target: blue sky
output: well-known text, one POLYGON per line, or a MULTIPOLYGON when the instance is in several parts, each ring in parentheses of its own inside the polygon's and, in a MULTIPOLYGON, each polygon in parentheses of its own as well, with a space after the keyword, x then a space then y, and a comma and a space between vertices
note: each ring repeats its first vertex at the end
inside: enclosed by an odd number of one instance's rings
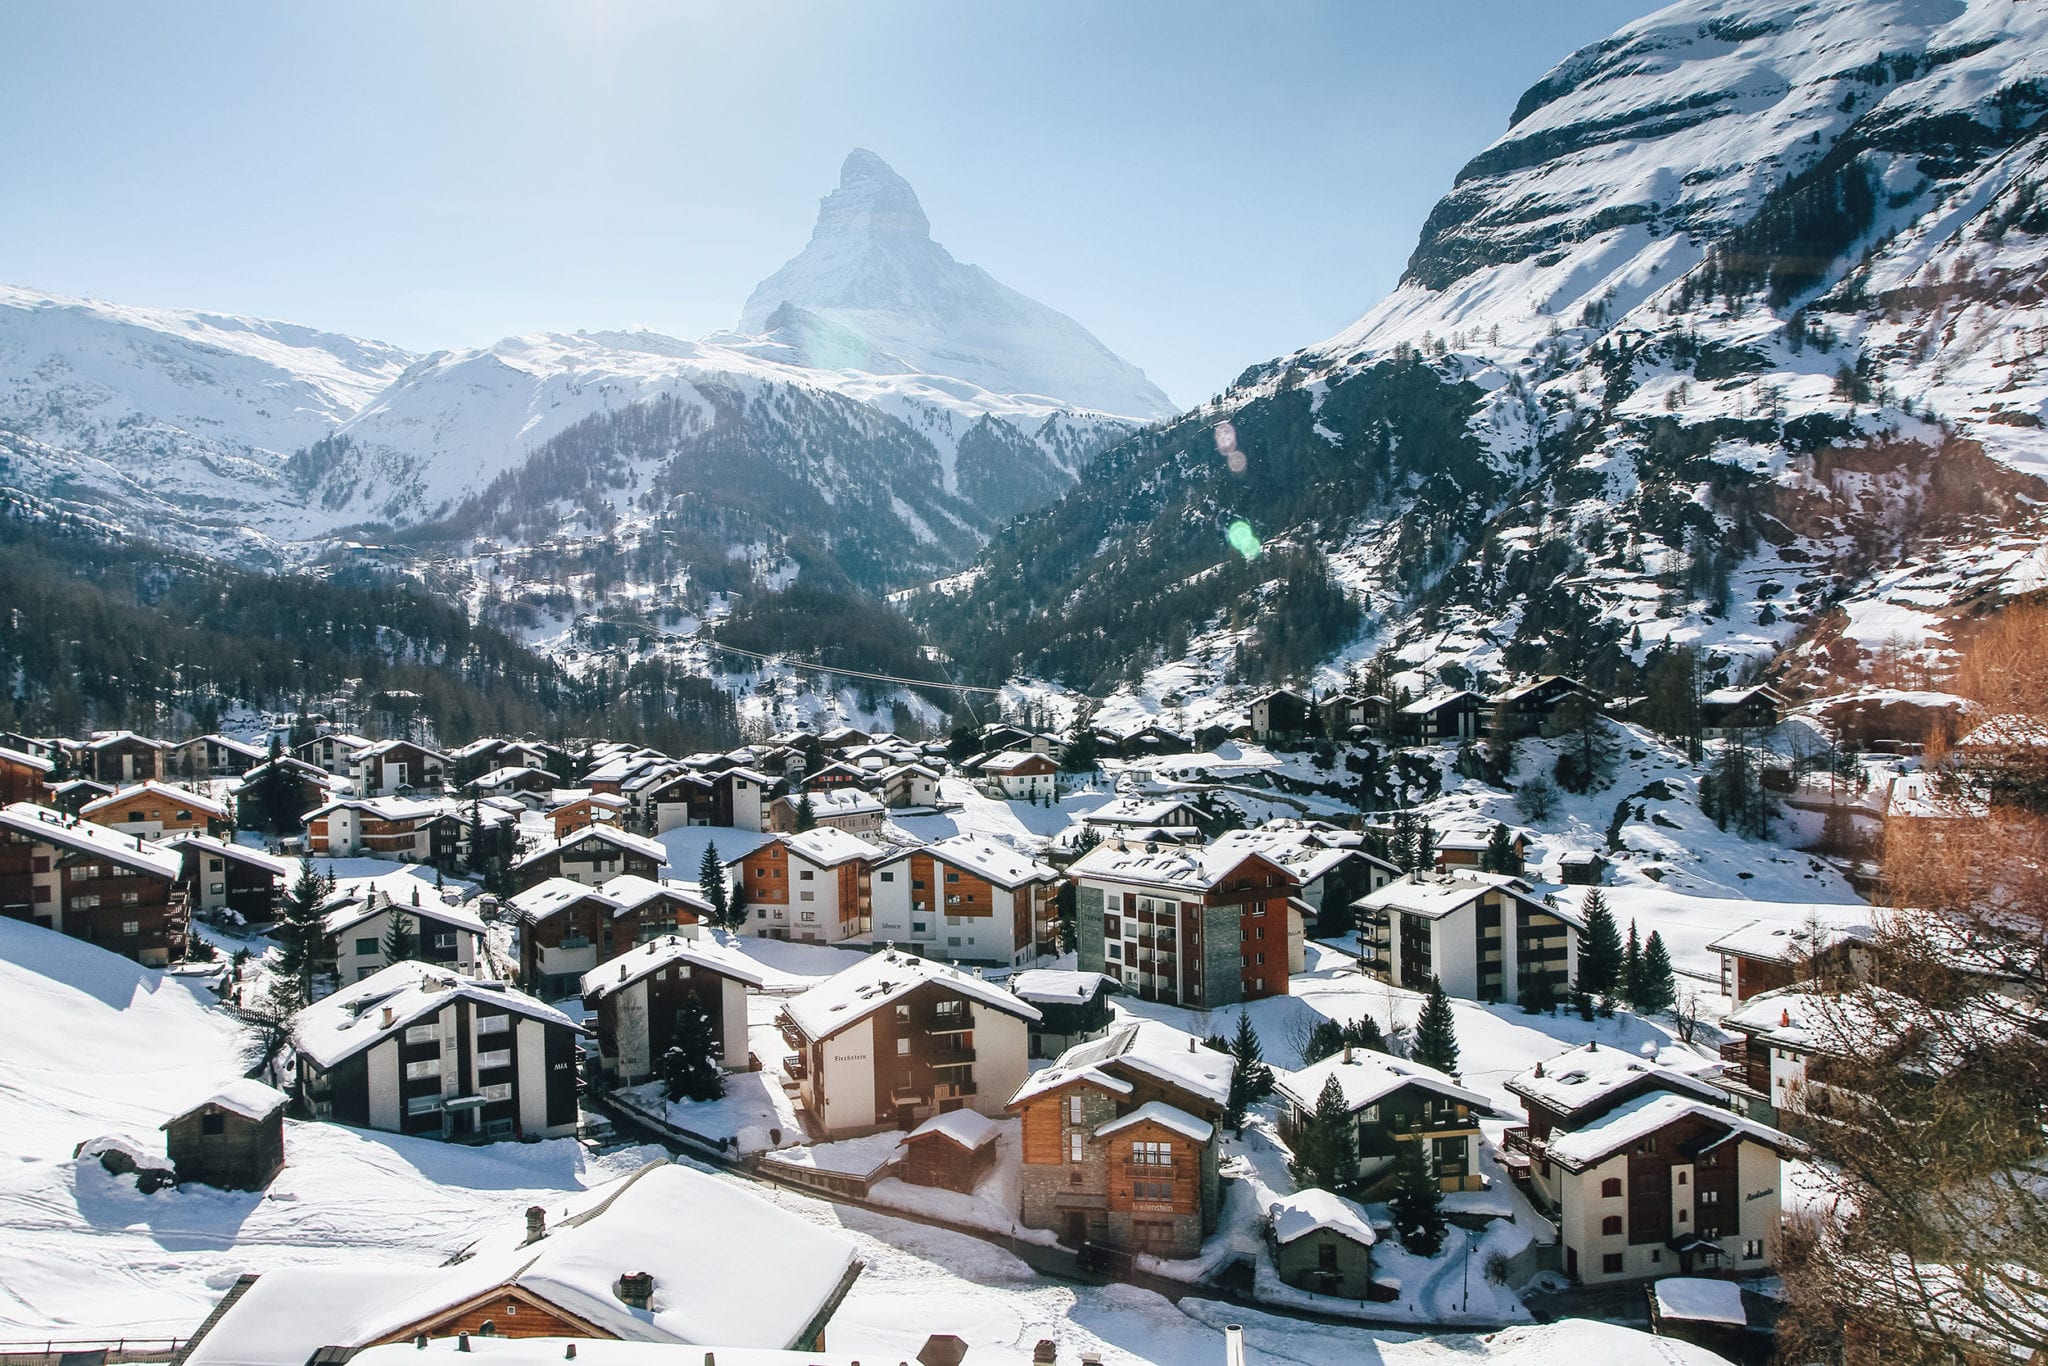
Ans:
POLYGON ((1394 285, 1426 213, 1462 163, 1501 133, 1518 94, 1565 54, 1655 7, 1646 0, 1349 0, 1224 4, 1185 0, 1066 3, 641 3, 55 4, 0 5, 0 46, 12 59, 0 95, 0 281, 107 299, 274 316, 422 348, 486 344, 509 332, 644 325, 691 337, 732 323, 752 286, 799 249, 848 149, 869 146, 917 188, 940 242, 1012 286, 1074 316, 1186 405, 1210 395, 1245 367, 1340 330, 1394 285))

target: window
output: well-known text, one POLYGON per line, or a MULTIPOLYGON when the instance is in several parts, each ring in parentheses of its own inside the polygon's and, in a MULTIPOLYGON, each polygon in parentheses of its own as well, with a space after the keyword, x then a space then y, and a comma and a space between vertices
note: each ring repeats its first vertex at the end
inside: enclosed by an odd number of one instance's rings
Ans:
POLYGON ((800 922, 811 923, 816 922, 817 916, 815 911, 802 911, 799 915, 800 922))
POLYGON ((1138 1141, 1132 1145, 1131 1161, 1135 1164, 1142 1165, 1164 1167, 1172 1165, 1172 1146, 1165 1142, 1138 1141))
MULTIPOLYGON (((404 1035, 405 1042, 411 1044, 430 1044, 438 1041, 438 1030, 436 1025, 431 1023, 408 1026, 404 1035)), ((360 948, 363 941, 359 941, 359 952, 374 952, 374 941, 370 941, 371 945, 369 949, 360 948)))
POLYGON ((959 936, 948 936, 948 947, 960 947, 963 939, 959 936))
POLYGON ((511 1029, 512 1017, 508 1014, 502 1014, 481 1015, 476 1018, 475 1031, 478 1036, 482 1036, 507 1032, 511 1029))
POLYGON ((907 1037, 899 1037, 896 1041, 896 1051, 899 1056, 908 1056, 910 1052, 910 1039, 907 1037))
POLYGON ((1172 1200, 1174 1188, 1172 1181, 1149 1181, 1139 1180, 1132 1183, 1132 1199, 1137 1200, 1167 1202, 1172 1200))
POLYGON ((379 950, 379 942, 376 938, 362 937, 355 940, 355 953, 359 955, 375 955, 379 950))
POLYGON ((1764 1254, 1764 1246, 1762 1240, 1749 1240, 1744 1242, 1742 1255, 1745 1260, 1760 1260, 1764 1254))
POLYGON ((69 875, 72 881, 86 881, 91 877, 93 870, 90 865, 73 865, 69 870, 69 875))
POLYGON ((479 1069, 492 1069, 512 1066, 512 1053, 508 1048, 478 1052, 477 1065, 479 1069))
POLYGON ((434 940, 434 944, 437 949, 451 949, 455 947, 456 937, 453 931, 436 933, 434 940))
POLYGON ((201 1116, 201 1132, 205 1135, 219 1135, 224 1133, 224 1115, 217 1111, 210 1111, 201 1116))
POLYGON ((405 1075, 408 1080, 420 1080, 440 1077, 440 1062, 438 1058, 413 1062, 406 1064, 405 1075))
POLYGON ((811 890, 804 890, 799 893, 799 900, 803 902, 810 902, 815 900, 815 892, 811 890))
POLYGON ((1121 959, 1122 955, 1122 944, 1114 941, 1106 945, 1107 956, 1112 959, 1121 959))
POLYGON ((1067 1123, 1079 1125, 1085 1122, 1085 1101, 1082 1095, 1076 1093, 1069 1095, 1067 1103, 1067 1123))
POLYGON ((894 882, 894 870, 886 870, 879 873, 879 880, 883 882, 894 882))
POLYGON ((1703 1190, 1698 1192, 1697 1201, 1703 1205, 1714 1205, 1720 1202, 1721 1191, 1715 1190, 1703 1190))
POLYGON ((1621 1274, 1624 1268, 1624 1259, 1623 1254, 1617 1253, 1604 1254, 1602 1260, 1602 1274, 1615 1275, 1621 1274))
POLYGON ((1069 1161, 1075 1163, 1084 1162, 1086 1138, 1084 1134, 1079 1132, 1069 1133, 1068 1152, 1069 1161))
POLYGON ((1657 1150, 1657 1141, 1654 1135, 1637 1143, 1635 1151, 1639 1154, 1648 1155, 1655 1154, 1657 1150))
POLYGON ((1601 1192, 1602 1198, 1611 1198, 1618 1197, 1623 1194, 1622 1181, 1618 1178, 1608 1178, 1602 1181, 1601 1192))
POLYGON ((131 822, 140 822, 145 820, 145 812, 138 810, 132 810, 126 813, 126 821, 131 822))
POLYGON ((810 881, 814 880, 814 875, 812 871, 804 870, 799 873, 799 881, 810 881))
POLYGON ((512 1100, 513 1088, 511 1083, 490 1083, 480 1088, 480 1093, 485 1100, 493 1102, 512 1100))
POLYGON ((1264 917, 1266 914, 1266 907, 1262 902, 1253 906, 1249 913, 1253 917, 1264 917))
POLYGON ((1141 1247, 1170 1245, 1173 1241, 1173 1226, 1170 1220, 1146 1220, 1134 1219, 1131 1223, 1133 1240, 1141 1247))
POLYGON ((121 933, 125 936, 135 936, 140 934, 141 930, 140 921, 123 921, 121 933))
POLYGON ((912 927, 914 934, 923 934, 927 932, 927 922, 921 921, 914 921, 912 927))
POLYGON ((442 1097, 438 1094, 410 1097, 406 1103, 406 1114, 411 1115, 430 1113, 440 1109, 442 1104, 442 1097))
POLYGON ((1689 1174, 1683 1170, 1677 1172, 1677 1185, 1684 1186, 1689 1183, 1689 1174))
POLYGON ((225 883, 222 881, 214 881, 209 884, 209 893, 215 895, 221 895, 225 893, 225 883))
POLYGON ((1602 1220, 1601 1231, 1603 1236, 1620 1235, 1623 1231, 1623 1219, 1619 1216, 1607 1216, 1602 1220))

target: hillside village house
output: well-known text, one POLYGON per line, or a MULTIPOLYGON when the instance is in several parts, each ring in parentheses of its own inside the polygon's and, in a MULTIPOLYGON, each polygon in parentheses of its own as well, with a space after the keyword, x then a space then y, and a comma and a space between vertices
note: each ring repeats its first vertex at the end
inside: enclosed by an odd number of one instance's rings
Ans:
POLYGON ((987 784, 1006 799, 1048 801, 1057 797, 1058 764, 1047 754, 1029 750, 1008 750, 980 761, 978 771, 987 784))
POLYGON ((975 1111, 961 1109, 935 1115, 904 1135, 897 1144, 901 1157, 894 1173, 908 1184, 947 1189, 972 1194, 998 1161, 1000 1125, 975 1111))
POLYGON ((1575 699, 1597 708, 1600 702, 1586 686, 1575 679, 1558 675, 1544 675, 1507 688, 1491 697, 1491 714, 1482 724, 1488 732, 1503 721, 1509 729, 1508 739, 1537 734, 1552 722, 1560 707, 1569 699, 1575 699))
POLYGON ((511 867, 516 880, 524 887, 531 887, 556 876, 596 888, 622 874, 654 881, 667 859, 667 849, 655 840, 625 832, 610 825, 598 824, 583 828, 518 860, 511 867))
POLYGON ((551 1000, 579 992, 585 974, 636 947, 704 921, 713 911, 709 903, 680 884, 659 882, 636 875, 622 874, 595 888, 566 878, 549 878, 512 897, 508 905, 517 925, 521 983, 551 1000))
POLYGON ((1322 700, 1318 705, 1322 715, 1325 732, 1332 737, 1354 739, 1383 733, 1392 721, 1393 709, 1388 699, 1378 695, 1359 696, 1348 692, 1338 692, 1322 700))
POLYGON ((1433 743, 1450 739, 1473 739, 1482 733, 1487 700, 1473 691, 1461 689, 1448 689, 1428 694, 1401 707, 1397 716, 1398 728, 1403 736, 1420 743, 1433 743))
POLYGON ((1801 924, 1755 920, 1710 942, 1706 948, 1720 956, 1721 994, 1738 1004, 1762 993, 1817 980, 1835 981, 1861 979, 1876 930, 1869 907, 1816 906, 1805 908, 1801 924))
POLYGON ((59 810, 69 816, 76 817, 82 808, 91 802, 112 794, 114 787, 89 779, 78 778, 48 784, 48 799, 44 804, 59 810))
POLYGON ((248 812, 252 801, 259 801, 272 763, 279 765, 286 776, 286 787, 292 815, 301 815, 326 803, 332 796, 332 777, 323 770, 294 758, 282 757, 254 766, 236 780, 231 789, 241 810, 248 812))
POLYGON ((548 811, 547 816, 554 839, 558 841, 581 829, 594 824, 620 825, 628 804, 624 798, 607 794, 587 793, 562 802, 548 811))
POLYGON ((126 731, 96 733, 77 753, 78 770, 84 776, 116 787, 164 778, 164 758, 169 746, 163 742, 126 731))
POLYGON ((779 835, 726 865, 729 883, 736 895, 743 896, 749 915, 745 933, 758 937, 813 943, 834 943, 869 932, 872 921, 871 867, 881 850, 857 837, 838 830, 815 829, 800 833, 779 835))
POLYGON ((885 766, 879 771, 876 794, 886 807, 893 810, 934 808, 940 799, 942 775, 938 769, 920 762, 908 762, 885 766))
POLYGON ((169 835, 209 833, 226 827, 231 817, 227 805, 181 787, 152 781, 129 786, 84 805, 78 813, 82 818, 124 833, 156 839, 169 835))
POLYGON ((460 858, 466 833, 461 813, 450 803, 399 797, 346 798, 326 803, 304 815, 308 852, 316 857, 369 857, 446 866, 460 858))
POLYGON ((1388 982, 1414 990, 1427 990, 1433 977, 1440 980, 1449 995, 1488 1002, 1515 1000, 1530 976, 1544 975, 1560 999, 1567 995, 1576 967, 1581 920, 1577 912, 1536 899, 1528 883, 1503 874, 1461 872, 1409 874, 1358 900, 1368 971, 1388 982))
MULTIPOLYGON (((1481 870, 1491 851, 1493 830, 1491 825, 1454 825, 1434 833, 1435 866, 1441 871, 1481 870)), ((1528 831, 1509 827, 1506 865, 1491 871, 1519 877, 1524 873, 1531 840, 1528 831)))
POLYGON ((1506 1088, 1524 1102, 1529 1124, 1506 1130, 1504 1161, 1558 1224, 1566 1274, 1585 1284, 1698 1272, 1766 1273, 1775 1258, 1781 1222, 1782 1158, 1801 1152, 1795 1141, 1776 1129, 1725 1109, 1721 1092, 1707 1081, 1596 1043, 1572 1049, 1509 1080, 1506 1088))
POLYGON ((1365 1048, 1347 1046, 1343 1051, 1296 1071, 1276 1073, 1276 1087, 1283 1104, 1281 1134, 1291 1143, 1312 1114, 1327 1082, 1336 1079, 1353 1122, 1357 1163, 1354 1175, 1370 1192, 1395 1174, 1405 1143, 1422 1144, 1423 1166, 1445 1191, 1480 1190, 1485 1186, 1479 1163, 1480 1119, 1492 1111, 1486 1099, 1437 1069, 1365 1048))
POLYGON ((759 965, 740 951, 689 930, 657 938, 585 973, 581 982, 583 1004, 595 1022, 601 1072, 613 1085, 636 1085, 658 1076, 663 1057, 677 1040, 679 1019, 686 1005, 702 1010, 709 1019, 720 1065, 730 1072, 749 1069, 748 992, 765 986, 766 979, 759 965))
MULTIPOLYGON (((185 1366, 302 1366, 353 1359, 403 1366, 431 1355, 426 1342, 484 1364, 501 1353, 507 1366, 535 1366, 541 1353, 558 1362, 580 1345, 596 1363, 627 1361, 605 1350, 609 1344, 668 1344, 672 1366, 701 1366, 707 1359, 750 1366, 814 1361, 824 1345, 828 1323, 862 1269, 855 1244, 844 1233, 811 1222, 719 1176, 657 1161, 630 1176, 569 1194, 496 1222, 456 1261, 436 1267, 368 1261, 290 1266, 240 1278, 186 1347, 185 1366)), ((641 1349, 630 1361, 645 1366, 656 1360, 641 1349)))
POLYGON ((1128 841, 1164 841, 1199 842, 1204 838, 1203 823, 1208 816, 1194 803, 1182 799, 1123 796, 1082 815, 1083 825, 1101 837, 1119 836, 1128 841))
POLYGON ((1372 1275, 1372 1256, 1379 1236, 1360 1206, 1329 1191, 1311 1187, 1279 1198, 1268 1207, 1266 1229, 1276 1274, 1283 1283, 1316 1293, 1356 1301, 1393 1298, 1394 1287, 1377 1294, 1372 1275))
POLYGON ((337 981, 345 984, 363 980, 390 965, 386 950, 394 921, 402 921, 409 930, 413 943, 410 959, 450 969, 465 976, 489 975, 483 945, 488 930, 476 914, 414 889, 411 898, 396 900, 387 892, 372 888, 359 895, 343 895, 323 908, 322 931, 334 961, 337 981))
POLYGON ((504 983, 476 980, 445 968, 411 961, 394 964, 305 1008, 293 1020, 293 1041, 298 1057, 297 1093, 314 1117, 361 1127, 461 1142, 569 1136, 577 1129, 576 1044, 583 1027, 563 1013, 504 983))
POLYGON ((1079 967, 1118 976, 1124 991, 1143 999, 1199 1008, 1287 993, 1290 958, 1302 933, 1296 875, 1273 857, 1240 849, 1104 843, 1077 859, 1067 871, 1076 888, 1079 967))
POLYGON ((0 915, 33 923, 94 944, 150 967, 164 967, 184 952, 185 904, 174 890, 183 867, 180 853, 28 802, 0 808, 0 915))
POLYGON ((856 835, 874 833, 882 828, 886 811, 880 800, 858 787, 846 786, 841 788, 813 790, 776 797, 770 802, 767 829, 780 833, 796 832, 802 802, 808 797, 815 827, 833 829, 856 835))
MULTIPOLYGON (((1286 868, 1299 886, 1292 905, 1303 919, 1318 917, 1331 891, 1349 899, 1385 885, 1401 874, 1399 868, 1362 849, 1362 837, 1313 822, 1277 821, 1258 828, 1225 831, 1209 844, 1211 858, 1227 858, 1236 853, 1261 855, 1286 868)), ((1305 945, 1298 936, 1290 935, 1289 973, 1304 971, 1305 945)))
POLYGON ((355 753, 370 746, 372 742, 365 737, 344 733, 330 733, 298 744, 292 748, 292 756, 335 777, 348 778, 352 771, 352 758, 355 753))
POLYGON ((879 940, 910 945, 922 954, 947 961, 1016 966, 1057 948, 1057 914, 1053 899, 1059 875, 1052 868, 982 836, 955 835, 926 846, 876 858, 871 871, 873 937, 879 940))
POLYGON ((22 802, 44 802, 48 800, 47 780, 54 769, 54 762, 50 759, 10 748, 0 747, 0 805, 22 802))
POLYGON ((1218 1225, 1222 1196, 1215 1127, 1228 1103, 1231 1058, 1159 1025, 1129 1024, 1104 1039, 1078 1045, 1023 1083, 1010 1098, 1009 1110, 1022 1116, 1023 1173, 1020 1218, 1026 1226, 1053 1230, 1070 1248, 1102 1243, 1165 1257, 1192 1257, 1218 1225))
POLYGON ((166 843, 179 852, 183 861, 179 883, 191 912, 215 918, 227 912, 244 924, 259 925, 275 920, 279 894, 298 876, 296 863, 252 847, 201 833, 173 838, 166 843))
POLYGON ((197 1183, 223 1190, 263 1190, 285 1165, 283 1120, 288 1098, 282 1093, 254 1079, 240 1078, 162 1124, 167 1153, 179 1184, 197 1183))
POLYGON ((206 734, 172 745, 167 754, 165 769, 167 776, 182 780, 201 779, 211 777, 238 777, 267 759, 266 748, 218 734, 206 734))
POLYGON ((1039 1010, 1041 1018, 1029 1027, 1032 1058, 1055 1057, 1075 1045, 1105 1034, 1115 1021, 1107 998, 1117 989, 1116 980, 1103 973, 1055 969, 1032 969, 1012 974, 1007 983, 1013 993, 1039 1010))
POLYGON ((422 788, 439 789, 451 761, 447 755, 407 740, 385 740, 354 750, 349 757, 350 780, 359 794, 366 797, 387 796, 422 788))
POLYGON ((1275 689, 1255 697, 1248 706, 1250 739, 1263 744, 1269 740, 1301 737, 1308 731, 1315 706, 1310 699, 1288 689, 1275 689))
POLYGON ((1028 1068, 1028 1025, 1039 1012, 995 984, 953 968, 890 950, 875 954, 789 1000, 777 1022, 792 1053, 784 1068, 798 1084, 798 1098, 816 1133, 840 1139, 892 1127, 910 1129, 935 1114, 965 1107, 995 1118, 1023 1080, 1028 1068))
POLYGON ((1732 733, 1745 730, 1768 730, 1778 725, 1784 713, 1793 704, 1789 698, 1767 684, 1718 688, 1701 695, 1698 716, 1705 738, 1722 738, 1732 733))

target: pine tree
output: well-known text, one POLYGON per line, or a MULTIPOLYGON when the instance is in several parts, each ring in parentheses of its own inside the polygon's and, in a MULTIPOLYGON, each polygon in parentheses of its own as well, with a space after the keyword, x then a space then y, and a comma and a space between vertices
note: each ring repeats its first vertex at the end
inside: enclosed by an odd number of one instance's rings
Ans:
POLYGON ((1225 1123, 1241 1137, 1246 1113, 1249 1107, 1273 1092, 1275 1083, 1271 1068, 1263 1060, 1261 1044, 1246 1012, 1239 1011, 1234 1038, 1227 1049, 1233 1060, 1225 1123))
POLYGON ((383 953, 387 964, 394 964, 413 959, 417 952, 417 942, 412 923, 412 916, 395 911, 390 917, 388 928, 383 943, 383 953))
POLYGON ((705 1101, 720 1098, 725 1092, 725 1076, 715 1056, 716 1042, 709 1017, 692 998, 678 1011, 676 1041, 662 1056, 662 1074, 667 1096, 671 1100, 705 1101))
POLYGON ((281 917, 272 934, 281 947, 277 973, 280 978, 289 982, 288 995, 300 1006, 310 1003, 321 938, 321 905, 328 893, 328 884, 313 868, 309 860, 302 858, 298 876, 280 908, 281 917))
POLYGON ((1511 834, 1505 824, 1496 822, 1490 831, 1487 845, 1482 855, 1482 871, 1494 873, 1509 873, 1514 860, 1511 834))
POLYGON ((1646 1015, 1658 1014, 1671 1009, 1676 1004, 1677 990, 1671 960, 1659 933, 1653 929, 1644 946, 1640 966, 1640 981, 1631 1005, 1638 1013, 1646 1015))
POLYGON ((1640 998, 1643 988, 1643 969, 1642 952, 1636 924, 1632 918, 1628 933, 1616 995, 1625 1003, 1633 1007, 1640 998))
POLYGON ((1575 991, 1597 998, 1611 994, 1615 989, 1622 968, 1623 950, 1618 927, 1601 891, 1595 888, 1589 890, 1581 904, 1585 927, 1580 940, 1575 991))
POLYGON ((730 895, 722 861, 718 857, 715 841, 708 843, 699 865, 699 881, 702 894, 712 907, 711 924, 722 928, 730 926, 730 895))
POLYGON ((816 826, 816 818, 810 794, 807 790, 801 792, 795 810, 794 823, 796 832, 808 831, 816 826))
POLYGON ((1547 972, 1533 971, 1524 974, 1519 990, 1518 1003, 1523 1012, 1529 1014, 1553 1014, 1557 1003, 1557 994, 1555 984, 1547 972))
POLYGON ((1441 1248, 1447 1229, 1440 1185, 1430 1173, 1423 1155, 1425 1145, 1429 1140, 1419 1134, 1400 1143, 1401 1153, 1397 1160, 1394 1189, 1388 1202, 1396 1231, 1404 1248, 1420 1257, 1434 1257, 1441 1248))
POLYGON ((1357 1161, 1354 1125, 1339 1080, 1333 1076, 1327 1078, 1313 1110, 1304 1118, 1293 1139, 1294 1157, 1288 1168, 1298 1188, 1317 1188, 1334 1191, 1355 1179, 1357 1161))
POLYGON ((1345 1047, 1345 1030, 1343 1025, 1335 1020, 1324 1017, 1318 1019, 1303 1042, 1300 1052, 1303 1064, 1307 1065, 1335 1055, 1345 1047))
POLYGON ((1413 1056, 1415 1060, 1445 1073, 1457 1074, 1459 1049, 1455 1034, 1455 1023, 1449 999, 1438 977, 1432 976, 1429 994, 1417 1022, 1413 1056))

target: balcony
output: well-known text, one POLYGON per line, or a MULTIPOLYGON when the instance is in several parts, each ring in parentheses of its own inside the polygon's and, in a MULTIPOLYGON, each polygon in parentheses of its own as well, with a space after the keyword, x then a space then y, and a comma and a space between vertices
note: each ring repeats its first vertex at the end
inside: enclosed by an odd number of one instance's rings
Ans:
POLYGON ((934 1050, 927 1057, 928 1065, 934 1068, 971 1065, 975 1060, 977 1051, 971 1046, 947 1048, 934 1050))
POLYGON ((1122 1165, 1125 1174, 1130 1177, 1141 1179, 1172 1180, 1180 1169, 1176 1165, 1169 1163, 1165 1164, 1127 1160, 1122 1165))

